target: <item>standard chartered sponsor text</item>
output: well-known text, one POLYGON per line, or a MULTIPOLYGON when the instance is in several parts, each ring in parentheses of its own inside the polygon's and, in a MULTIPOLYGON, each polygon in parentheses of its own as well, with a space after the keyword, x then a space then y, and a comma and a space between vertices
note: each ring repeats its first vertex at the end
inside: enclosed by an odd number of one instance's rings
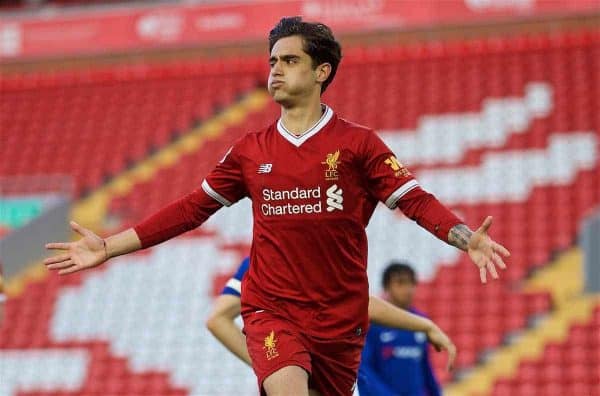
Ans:
POLYGON ((261 204, 261 212, 266 216, 300 214, 322 213, 322 204, 320 200, 321 196, 321 189, 320 186, 313 189, 303 189, 299 187, 289 190, 274 190, 266 188, 262 190, 263 200, 270 203, 265 203, 261 204), (302 202, 296 203, 287 202, 280 205, 274 204, 276 201, 284 201, 296 200, 300 201, 309 200, 306 204, 302 202))

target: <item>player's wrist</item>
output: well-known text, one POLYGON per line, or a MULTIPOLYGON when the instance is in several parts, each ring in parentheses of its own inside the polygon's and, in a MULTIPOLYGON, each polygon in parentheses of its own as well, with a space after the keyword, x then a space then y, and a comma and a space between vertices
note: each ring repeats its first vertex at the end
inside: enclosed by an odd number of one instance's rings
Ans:
POLYGON ((104 261, 106 261, 111 258, 108 248, 106 239, 102 238, 103 247, 104 255, 104 261))

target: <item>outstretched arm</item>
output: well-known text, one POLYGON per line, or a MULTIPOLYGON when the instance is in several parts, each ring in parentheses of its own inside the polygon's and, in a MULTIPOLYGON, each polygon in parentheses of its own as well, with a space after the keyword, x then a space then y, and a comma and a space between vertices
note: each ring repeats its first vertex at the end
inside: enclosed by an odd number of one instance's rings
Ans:
POLYGON ((129 229, 105 239, 101 238, 90 230, 83 227, 71 220, 70 224, 73 230, 83 237, 75 242, 71 242, 49 243, 45 245, 47 249, 59 250, 64 252, 43 261, 49 270, 58 270, 61 275, 71 273, 88 268, 91 268, 101 264, 106 261, 111 257, 129 253, 141 249, 141 243, 136 232, 132 229, 129 229))
POLYGON ((43 261, 50 270, 58 270, 61 275, 75 272, 100 265, 112 257, 129 253, 158 244, 199 226, 222 206, 202 190, 198 189, 177 201, 165 207, 135 227, 103 239, 91 231, 74 222, 70 224, 73 230, 83 237, 75 242, 48 243, 45 248, 60 251, 60 253, 43 261))
POLYGON ((502 258, 510 255, 509 251, 503 246, 491 239, 487 232, 493 222, 491 217, 486 218, 482 225, 474 232, 443 205, 431 194, 420 188, 415 188, 400 199, 397 203, 402 212, 440 239, 468 253, 471 259, 479 268, 481 283, 487 283, 487 271, 494 278, 499 278, 495 265, 503 269, 507 267, 502 258))
POLYGON ((474 233, 456 216, 438 201, 436 197, 421 188, 418 182, 376 134, 372 131, 363 135, 365 139, 362 143, 360 157, 363 161, 364 170, 367 178, 369 191, 382 202, 391 209, 399 208, 404 214, 440 239, 469 253, 470 257, 479 268, 482 283, 486 282, 486 269, 495 279, 497 275, 494 265, 505 268, 501 256, 508 257, 509 253, 507 249, 491 240, 487 234, 487 230, 491 224, 491 218, 487 219, 481 227, 474 233))
POLYGON ((456 348, 448 336, 431 320, 417 315, 397 307, 375 296, 370 296, 369 303, 369 317, 371 321, 383 326, 425 333, 431 343, 437 351, 446 350, 448 353, 448 360, 447 367, 450 371, 453 367, 456 356, 456 348))

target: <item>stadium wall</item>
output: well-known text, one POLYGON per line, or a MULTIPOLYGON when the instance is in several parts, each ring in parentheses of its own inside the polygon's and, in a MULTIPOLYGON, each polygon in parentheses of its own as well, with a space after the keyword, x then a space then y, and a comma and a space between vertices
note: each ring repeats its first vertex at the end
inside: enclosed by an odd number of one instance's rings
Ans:
POLYGON ((3 272, 9 279, 13 276, 19 273, 32 263, 47 255, 44 246, 50 235, 57 240, 69 240, 70 236, 70 231, 68 224, 70 205, 69 199, 63 196, 58 196, 47 210, 27 224, 14 230, 0 240, 0 263, 2 264, 3 272))
POLYGON ((584 254, 584 265, 585 291, 588 293, 600 293, 600 228, 600 209, 598 209, 595 214, 587 218, 584 222, 581 229, 581 244, 584 254))

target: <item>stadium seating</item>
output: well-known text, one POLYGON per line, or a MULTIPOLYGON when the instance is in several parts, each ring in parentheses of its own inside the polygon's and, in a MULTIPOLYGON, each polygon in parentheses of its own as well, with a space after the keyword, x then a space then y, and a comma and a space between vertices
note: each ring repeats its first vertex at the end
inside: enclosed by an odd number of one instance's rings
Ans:
POLYGON ((574 395, 595 395, 600 393, 600 338, 598 332, 600 325, 600 306, 596 306, 592 319, 588 323, 576 324, 572 326, 565 341, 546 345, 543 355, 539 359, 526 361, 520 364, 517 376, 510 379, 498 381, 495 385, 492 396, 523 396, 531 394, 531 389, 542 391, 546 395, 560 395, 568 392, 574 395))
MULTIPOLYGON (((446 329, 460 349, 458 369, 468 369, 487 353, 530 324, 532 318, 552 310, 549 294, 520 292, 520 282, 576 240, 578 226, 591 208, 600 204, 600 116, 598 112, 600 93, 597 66, 600 62, 600 35, 598 31, 397 47, 376 47, 348 50, 338 76, 323 99, 342 115, 375 128, 395 151, 403 152, 402 142, 415 141, 418 152, 399 156, 420 180, 471 225, 479 224, 488 213, 496 218, 491 234, 513 252, 501 281, 482 286, 468 258, 443 250, 439 243, 410 245, 421 234, 386 232, 377 212, 369 227, 371 240, 369 273, 374 285, 388 260, 411 249, 420 252, 414 260, 424 279, 417 296, 417 306, 446 329)), ((119 394, 178 395, 217 389, 240 394, 236 383, 253 384, 248 370, 236 364, 203 330, 201 320, 211 299, 194 293, 187 282, 198 282, 198 290, 210 290, 213 281, 197 273, 223 274, 241 257, 251 231, 242 229, 243 238, 231 241, 228 236, 242 219, 234 214, 212 220, 205 234, 127 261, 113 264, 91 275, 58 279, 54 276, 28 287, 23 295, 10 302, 8 316, 16 325, 0 329, 0 349, 62 349, 88 352, 88 377, 73 386, 83 392, 65 391, 57 394, 119 394), (174 298, 176 306, 201 299, 191 327, 182 316, 175 324, 149 322, 144 332, 124 318, 151 316, 145 309, 162 306, 174 298), (168 349, 183 356, 181 365, 173 367, 149 351, 158 345, 166 356, 168 349), (188 263, 185 255, 172 256, 177 249, 189 249, 198 263, 188 263), (62 324, 69 313, 78 319, 72 330, 62 324), (197 380, 190 372, 195 365, 208 374, 197 380), (183 266, 174 281, 169 266, 183 266), (90 309, 76 311, 72 299, 90 309), (182 340, 176 334, 189 331, 182 340), (199 342, 192 349, 186 342, 199 342), (110 303, 103 304, 103 292, 110 303), (138 346, 132 337, 142 338, 138 346)), ((195 105, 204 95, 187 86, 205 81, 198 73, 180 81, 168 70, 152 72, 169 77, 127 77, 123 83, 110 71, 93 76, 107 79, 76 88, 69 77, 39 77, 36 88, 27 77, 11 86, 9 94, 25 102, 16 106, 10 119, 2 117, 0 126, 19 119, 20 129, 31 130, 13 144, 39 141, 39 125, 55 125, 45 144, 53 144, 62 131, 73 140, 82 124, 86 131, 94 131, 94 123, 83 122, 89 117, 102 118, 104 106, 130 120, 114 130, 107 125, 101 141, 75 140, 78 147, 111 147, 110 154, 84 155, 72 160, 64 149, 62 171, 102 164, 96 179, 78 176, 80 191, 98 185, 105 176, 124 169, 128 160, 134 161, 173 137, 137 127, 143 123, 184 130, 193 120, 210 114, 216 103, 229 104, 235 96, 257 85, 262 68, 253 59, 238 86, 239 75, 217 75, 218 86, 231 86, 229 93, 210 98, 204 113, 195 105), (130 137, 139 134, 142 148, 125 143, 119 160, 111 160, 114 140, 126 131, 130 137), (135 109, 149 90, 147 111, 168 120, 161 124, 153 118, 142 122, 135 109), (175 101, 178 89, 187 90, 190 103, 170 108, 167 91, 175 101), (85 113, 91 95, 99 98, 93 116, 85 113), (41 102, 65 96, 58 103, 60 112, 41 102), (32 107, 39 117, 27 118, 24 112, 32 107), (71 110, 76 103, 84 108, 71 110)), ((592 322, 572 327, 567 342, 548 346, 542 359, 522 364, 517 378, 497 383, 493 395, 588 394, 597 377, 598 357, 589 351, 598 351, 599 307, 592 322)), ((276 105, 249 115, 243 129, 235 126, 145 182, 136 185, 130 193, 111 201, 111 211, 126 227, 200 184, 203 177, 237 137, 276 118, 276 105)), ((24 150, 12 155, 26 173, 48 168, 31 160, 42 156, 38 150, 24 150)), ((407 222, 399 213, 394 216, 386 212, 387 226, 402 229, 407 222)), ((437 372, 444 383, 452 379, 443 369, 444 356, 433 355, 437 372)), ((15 172, 8 167, 1 174, 15 172)), ((27 396, 47 394, 31 392, 27 396)))
POLYGON ((207 119, 220 109, 228 105, 257 84, 257 77, 251 64, 243 73, 236 72, 231 66, 213 62, 199 62, 194 64, 146 67, 120 67, 104 70, 62 72, 48 75, 27 75, 5 78, 2 82, 2 111, 0 115, 0 129, 2 133, 0 176, 48 174, 70 174, 75 180, 75 194, 80 196, 172 140, 195 124, 207 119))

